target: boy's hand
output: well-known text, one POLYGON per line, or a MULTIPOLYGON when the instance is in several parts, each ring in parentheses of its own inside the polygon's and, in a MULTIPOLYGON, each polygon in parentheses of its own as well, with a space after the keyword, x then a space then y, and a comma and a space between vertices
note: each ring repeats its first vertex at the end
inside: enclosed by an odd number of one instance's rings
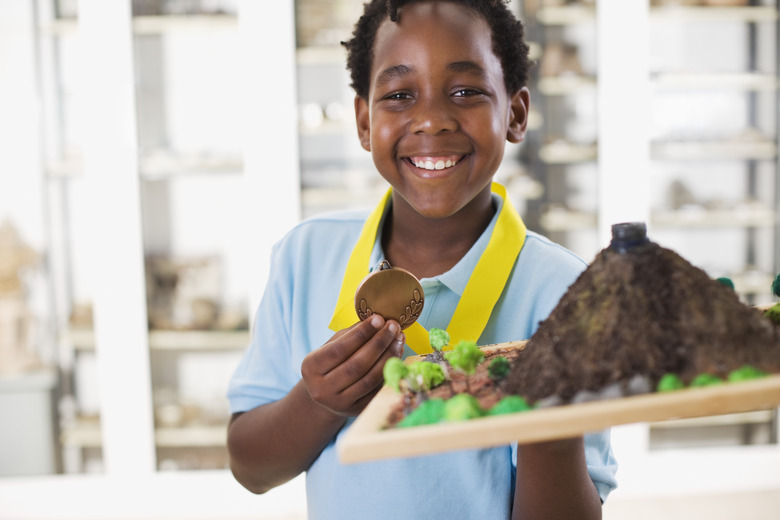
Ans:
POLYGON ((347 329, 338 332, 323 346, 307 355, 302 362, 301 371, 304 384, 312 400, 333 413, 342 416, 354 416, 361 412, 383 384, 382 372, 384 364, 390 357, 402 355, 405 338, 398 323, 393 320, 386 321, 379 315, 374 314, 371 318, 362 321, 347 329))

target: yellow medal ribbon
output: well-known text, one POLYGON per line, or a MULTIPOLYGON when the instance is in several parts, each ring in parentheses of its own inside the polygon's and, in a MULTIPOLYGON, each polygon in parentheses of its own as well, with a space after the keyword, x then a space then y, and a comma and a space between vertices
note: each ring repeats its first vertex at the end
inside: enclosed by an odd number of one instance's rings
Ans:
MULTIPOLYGON (((503 290, 512 268, 526 238, 526 228, 521 218, 507 197, 505 187, 494 182, 491 190, 503 199, 503 204, 487 246, 477 263, 467 283, 446 330, 450 336, 450 345, 456 345, 460 340, 477 341, 485 327, 495 305, 503 290)), ((369 271, 370 256, 373 249, 383 213, 392 193, 391 188, 367 219, 347 264, 339 296, 329 328, 335 332, 348 327, 359 321, 354 306, 354 296, 359 284, 369 271)), ((408 346, 418 354, 431 353, 428 331, 416 322, 404 330, 408 346)))

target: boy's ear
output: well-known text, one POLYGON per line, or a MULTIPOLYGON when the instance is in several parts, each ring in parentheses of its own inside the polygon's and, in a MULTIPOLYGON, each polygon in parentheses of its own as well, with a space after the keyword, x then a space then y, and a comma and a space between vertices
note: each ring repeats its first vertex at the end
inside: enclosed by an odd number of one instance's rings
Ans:
POLYGON ((366 99, 356 96, 354 102, 356 121, 359 139, 362 148, 369 152, 371 151, 370 140, 370 121, 368 103, 366 99))
POLYGON ((518 143, 524 140, 527 128, 529 110, 530 106, 530 93, 527 87, 523 87, 514 93, 510 99, 509 116, 509 121, 507 133, 507 140, 512 143, 518 143))

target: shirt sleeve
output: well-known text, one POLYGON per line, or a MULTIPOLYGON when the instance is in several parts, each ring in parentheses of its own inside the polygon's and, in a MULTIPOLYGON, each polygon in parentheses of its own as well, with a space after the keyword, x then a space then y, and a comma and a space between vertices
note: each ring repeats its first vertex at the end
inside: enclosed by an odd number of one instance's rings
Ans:
POLYGON ((234 373, 229 383, 227 395, 229 400, 231 413, 248 411, 258 406, 281 399, 300 379, 300 370, 293 370, 290 340, 290 325, 292 282, 291 262, 286 261, 288 247, 276 243, 272 251, 268 281, 263 296, 255 314, 250 343, 234 373))
MULTIPOLYGON (((602 503, 606 502, 607 497, 617 486, 616 474, 617 470, 617 462, 611 447, 610 438, 610 430, 606 429, 599 432, 584 434, 584 448, 588 473, 598 492, 602 503)), ((517 466, 517 444, 513 444, 511 448, 513 465, 517 466)))
POLYGON ((616 471, 617 473, 617 462, 612 450, 610 440, 610 430, 609 429, 594 433, 586 434, 584 438, 585 442, 585 453, 588 472, 597 489, 603 504, 607 497, 617 486, 616 471))
POLYGON ((272 248, 268 280, 254 317, 250 343, 229 382, 227 395, 232 413, 245 411, 283 398, 301 379, 301 363, 306 355, 326 342, 333 334, 328 325, 337 300, 344 270, 353 246, 362 228, 366 216, 364 211, 350 211, 318 216, 297 224, 272 248), (326 273, 338 273, 329 277, 326 273))

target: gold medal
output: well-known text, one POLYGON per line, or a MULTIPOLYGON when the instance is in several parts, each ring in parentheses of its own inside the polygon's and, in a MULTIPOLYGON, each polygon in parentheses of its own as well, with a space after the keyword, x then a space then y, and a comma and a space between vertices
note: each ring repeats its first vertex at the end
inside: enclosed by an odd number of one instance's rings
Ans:
POLYGON ((419 280, 410 272, 404 269, 390 266, 389 261, 383 260, 378 267, 361 281, 355 294, 355 308, 358 316, 361 321, 375 314, 379 314, 387 320, 396 320, 404 330, 419 318, 424 304, 424 292, 419 280))

